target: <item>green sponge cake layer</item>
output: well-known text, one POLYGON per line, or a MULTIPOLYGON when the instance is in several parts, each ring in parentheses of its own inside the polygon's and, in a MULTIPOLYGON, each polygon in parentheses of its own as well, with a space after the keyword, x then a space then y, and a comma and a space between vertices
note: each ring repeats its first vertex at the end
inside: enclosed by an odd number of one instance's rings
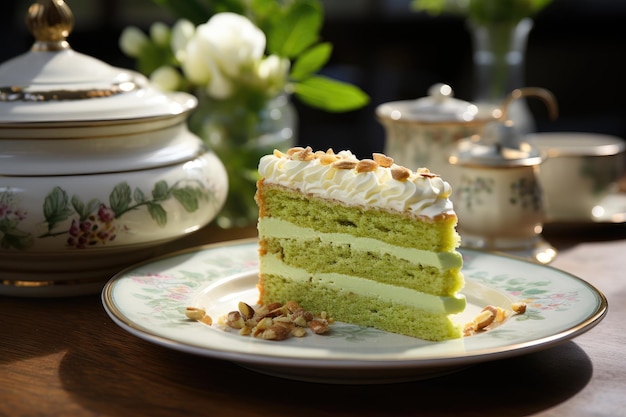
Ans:
POLYGON ((332 287, 323 283, 307 282, 298 282, 286 276, 267 274, 262 274, 262 281, 265 289, 267 298, 275 299, 296 300, 310 311, 327 311, 337 321, 373 327, 386 331, 436 341, 457 338, 461 336, 462 327, 442 311, 434 312, 409 305, 375 296, 362 295, 336 287, 332 287))
POLYGON ((385 242, 378 242, 371 238, 359 238, 347 234, 325 233, 297 226, 290 228, 288 221, 266 218, 259 221, 259 231, 264 240, 263 245, 267 253, 275 255, 286 265, 322 273, 336 273, 354 276, 364 279, 403 287, 440 296, 453 295, 463 287, 463 278, 459 272, 462 265, 461 255, 456 252, 433 253, 422 250, 397 247, 385 242))
POLYGON ((459 237, 454 229, 457 219, 451 216, 444 216, 436 222, 426 217, 421 223, 407 213, 392 213, 379 209, 370 209, 359 206, 349 206, 337 203, 329 210, 328 201, 308 195, 297 193, 280 186, 269 186, 265 191, 266 211, 276 218, 284 219, 296 226, 304 227, 324 232, 346 233, 358 237, 368 237, 397 246, 439 252, 455 250, 459 243, 459 237))

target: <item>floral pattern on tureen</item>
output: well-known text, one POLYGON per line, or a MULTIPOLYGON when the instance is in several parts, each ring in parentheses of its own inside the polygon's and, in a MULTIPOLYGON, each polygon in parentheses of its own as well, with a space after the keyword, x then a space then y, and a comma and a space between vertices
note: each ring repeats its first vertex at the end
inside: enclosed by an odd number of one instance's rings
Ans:
POLYGON ((20 222, 33 215, 20 206, 19 194, 10 188, 0 189, 0 247, 4 249, 15 249, 22 250, 30 248, 36 240, 62 236, 66 237, 66 247, 71 248, 82 249, 99 245, 105 245, 116 240, 120 234, 131 231, 123 221, 122 216, 131 211, 144 210, 157 226, 165 226, 168 221, 168 211, 163 207, 163 202, 174 199, 186 212, 191 213, 199 209, 202 201, 213 201, 212 192, 202 184, 186 184, 179 182, 170 185, 164 180, 155 183, 149 195, 140 188, 133 189, 126 181, 115 185, 109 196, 108 202, 93 198, 86 201, 78 195, 70 195, 61 186, 56 186, 46 195, 42 208, 43 224, 46 231, 37 236, 20 228, 20 222))

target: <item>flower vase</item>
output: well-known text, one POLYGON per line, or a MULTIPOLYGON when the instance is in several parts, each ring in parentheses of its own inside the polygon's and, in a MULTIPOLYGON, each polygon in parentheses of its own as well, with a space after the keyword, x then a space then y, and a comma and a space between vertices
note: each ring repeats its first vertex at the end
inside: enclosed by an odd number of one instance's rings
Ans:
MULTIPOLYGON (((525 18, 517 22, 504 22, 488 24, 478 24, 470 21, 469 26, 473 48, 474 94, 474 103, 489 107, 500 107, 508 94, 515 89, 525 87, 524 72, 525 59, 528 37, 533 25, 533 19, 525 18)), ((514 101, 508 110, 508 115, 521 135, 533 132, 535 128, 533 117, 524 99, 514 101)))
POLYGON ((214 221, 219 228, 243 228, 255 224, 258 218, 258 208, 254 199, 258 177, 258 164, 261 157, 272 152, 276 149, 285 151, 296 144, 297 113, 288 95, 282 94, 264 101, 257 109, 234 100, 217 100, 199 93, 199 106, 190 119, 190 129, 203 139, 206 145, 216 153, 224 164, 228 175, 229 189, 225 205, 214 221))

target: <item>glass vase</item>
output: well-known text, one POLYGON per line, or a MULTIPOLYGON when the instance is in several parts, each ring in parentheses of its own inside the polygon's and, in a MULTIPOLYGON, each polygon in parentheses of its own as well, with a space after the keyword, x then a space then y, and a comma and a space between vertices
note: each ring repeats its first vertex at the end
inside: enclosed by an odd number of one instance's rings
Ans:
MULTIPOLYGON (((516 22, 507 22, 488 24, 477 24, 469 21, 473 52, 474 88, 474 102, 479 105, 494 107, 500 107, 508 94, 515 89, 525 87, 525 60, 528 37, 533 25, 533 20, 529 17, 516 22)), ((508 114, 521 135, 535 131, 535 125, 533 117, 524 99, 514 101, 508 110, 508 114)))
POLYGON ((258 177, 258 164, 261 157, 276 150, 286 151, 296 143, 297 114, 288 94, 282 94, 267 100, 257 109, 253 109, 236 100, 215 100, 201 93, 198 95, 199 105, 190 119, 190 129, 203 139, 206 145, 216 153, 224 164, 228 173, 229 189, 227 199, 223 208, 214 221, 217 226, 222 228, 247 227, 255 224, 258 218, 258 209, 254 198, 258 177))

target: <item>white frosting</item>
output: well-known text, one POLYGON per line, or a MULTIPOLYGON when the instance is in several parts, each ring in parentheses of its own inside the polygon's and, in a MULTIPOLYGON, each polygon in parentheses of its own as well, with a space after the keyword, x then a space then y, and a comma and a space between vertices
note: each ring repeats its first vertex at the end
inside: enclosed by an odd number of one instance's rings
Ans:
MULTIPOLYGON (((440 177, 431 174, 426 170, 412 171, 406 180, 397 180, 392 177, 392 170, 403 168, 393 163, 390 167, 377 166, 375 170, 366 172, 358 172, 356 168, 342 169, 335 164, 324 162, 319 156, 308 160, 303 160, 278 152, 262 157, 259 164, 259 173, 268 183, 297 188, 303 193, 336 200, 348 205, 370 206, 418 215, 432 217, 445 213, 453 214, 453 206, 449 198, 451 191, 450 185, 440 177)), ((349 151, 345 150, 334 155, 341 161, 350 161, 358 163, 359 159, 349 151)))

